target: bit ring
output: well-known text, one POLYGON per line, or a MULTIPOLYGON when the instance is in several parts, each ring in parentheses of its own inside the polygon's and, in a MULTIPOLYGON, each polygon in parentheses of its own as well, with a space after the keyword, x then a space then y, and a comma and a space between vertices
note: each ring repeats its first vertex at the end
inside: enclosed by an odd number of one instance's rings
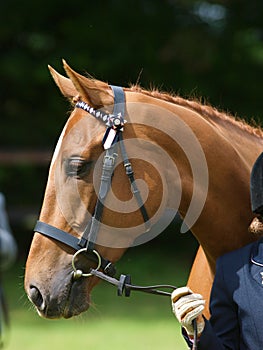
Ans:
MULTIPOLYGON (((93 275, 90 273, 83 273, 83 271, 79 269, 76 268, 75 261, 76 257, 80 254, 87 251, 87 248, 82 248, 75 253, 72 258, 73 278, 75 280, 79 279, 81 277, 89 277, 93 275)), ((101 266, 101 258, 99 254, 96 250, 92 250, 92 253, 95 254, 98 260, 98 264, 95 270, 99 270, 99 269, 101 266)))

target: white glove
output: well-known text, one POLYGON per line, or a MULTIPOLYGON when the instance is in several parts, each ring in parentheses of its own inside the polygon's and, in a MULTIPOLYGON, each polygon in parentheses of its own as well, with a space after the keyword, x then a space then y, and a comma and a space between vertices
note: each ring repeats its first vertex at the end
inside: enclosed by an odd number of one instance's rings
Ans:
POLYGON ((173 312, 181 324, 185 329, 190 337, 195 335, 194 334, 193 320, 197 319, 197 332, 199 336, 204 329, 205 323, 203 318, 202 313, 204 309, 205 301, 201 295, 194 293, 187 287, 181 287, 174 290, 171 296, 172 306, 173 312))

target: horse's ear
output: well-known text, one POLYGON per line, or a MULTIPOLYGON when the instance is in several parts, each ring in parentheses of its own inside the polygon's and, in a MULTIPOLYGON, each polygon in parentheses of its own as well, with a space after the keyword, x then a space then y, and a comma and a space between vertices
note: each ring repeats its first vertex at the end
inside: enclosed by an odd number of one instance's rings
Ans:
POLYGON ((65 77, 58 73, 55 69, 50 66, 48 66, 48 67, 53 78, 56 84, 59 88, 62 94, 66 97, 70 99, 71 99, 77 95, 78 95, 78 91, 76 89, 74 85, 70 79, 65 77))
POLYGON ((97 80, 88 78, 76 72, 67 64, 65 60, 63 60, 63 65, 66 72, 71 81, 72 82, 81 98, 85 100, 91 105, 96 108, 101 107, 107 105, 113 104, 114 100, 112 91, 108 84, 104 82, 97 80))

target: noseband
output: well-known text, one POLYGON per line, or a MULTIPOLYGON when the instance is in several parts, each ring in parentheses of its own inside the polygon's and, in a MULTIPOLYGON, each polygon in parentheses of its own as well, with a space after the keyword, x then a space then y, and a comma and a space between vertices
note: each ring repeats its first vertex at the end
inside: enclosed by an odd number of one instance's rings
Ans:
POLYGON ((115 165, 115 161, 118 155, 118 145, 121 154, 126 174, 130 181, 132 193, 135 197, 145 223, 146 233, 150 228, 150 220, 135 180, 133 170, 127 154, 123 140, 122 133, 124 129, 126 121, 124 118, 125 114, 125 96, 122 87, 111 86, 114 96, 114 107, 113 114, 107 114, 93 108, 83 101, 78 101, 74 107, 82 109, 105 124, 107 128, 103 138, 102 143, 106 152, 103 161, 102 172, 100 186, 97 200, 93 214, 80 239, 64 231, 46 223, 38 221, 34 229, 34 231, 64 244, 74 249, 76 252, 73 257, 72 264, 74 272, 74 277, 78 278, 82 276, 90 276, 90 273, 85 274, 80 270, 75 269, 75 260, 78 254, 84 254, 90 260, 98 264, 96 270, 102 268, 104 273, 109 276, 114 276, 116 272, 114 265, 109 260, 105 259, 94 249, 101 222, 106 196, 110 189, 112 176, 114 172, 115 165))

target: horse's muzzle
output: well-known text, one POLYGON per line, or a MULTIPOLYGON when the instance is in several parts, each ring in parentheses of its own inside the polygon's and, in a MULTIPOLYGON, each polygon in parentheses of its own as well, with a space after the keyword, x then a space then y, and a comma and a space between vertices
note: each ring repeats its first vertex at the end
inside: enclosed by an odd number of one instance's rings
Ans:
POLYGON ((29 300, 33 303, 39 315, 44 318, 55 319, 62 318, 68 318, 76 316, 85 311, 89 308, 89 300, 88 281, 84 278, 80 278, 77 280, 73 280, 71 273, 63 282, 61 280, 51 284, 49 289, 47 285, 44 286, 39 283, 30 284, 27 290, 29 300))

